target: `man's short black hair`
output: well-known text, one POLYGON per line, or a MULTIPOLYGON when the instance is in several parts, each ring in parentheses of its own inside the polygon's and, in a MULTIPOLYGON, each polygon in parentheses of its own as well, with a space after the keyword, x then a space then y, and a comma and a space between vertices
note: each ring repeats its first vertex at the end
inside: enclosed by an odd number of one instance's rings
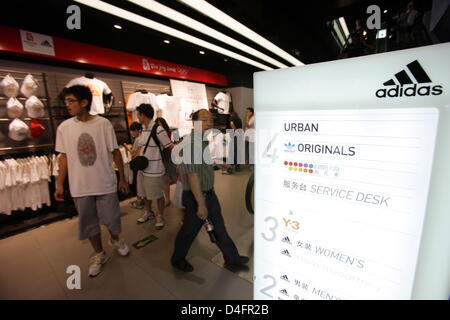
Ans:
POLYGON ((85 86, 79 85, 74 85, 63 90, 62 95, 64 97, 71 94, 75 96, 77 100, 81 101, 82 100, 87 100, 88 102, 87 106, 86 107, 87 111, 90 111, 92 102, 92 94, 89 88, 85 86))
POLYGON ((152 119, 154 115, 154 108, 149 104, 140 104, 136 109, 138 112, 144 115, 150 119, 152 119))
POLYGON ((140 131, 142 128, 142 124, 138 122, 134 122, 130 125, 129 129, 130 127, 130 131, 140 131))

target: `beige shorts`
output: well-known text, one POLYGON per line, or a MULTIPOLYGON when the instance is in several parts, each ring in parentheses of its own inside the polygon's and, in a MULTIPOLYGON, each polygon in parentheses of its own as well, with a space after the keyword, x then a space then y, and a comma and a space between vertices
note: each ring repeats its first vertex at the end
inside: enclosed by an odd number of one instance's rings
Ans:
POLYGON ((148 200, 156 200, 164 197, 164 187, 163 176, 157 177, 151 177, 143 175, 138 175, 138 183, 139 187, 137 189, 137 195, 148 200))

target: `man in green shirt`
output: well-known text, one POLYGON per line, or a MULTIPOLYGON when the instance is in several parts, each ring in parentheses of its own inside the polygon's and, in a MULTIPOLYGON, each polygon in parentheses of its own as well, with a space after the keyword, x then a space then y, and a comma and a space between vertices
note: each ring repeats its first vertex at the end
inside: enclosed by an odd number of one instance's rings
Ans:
POLYGON ((213 116, 207 109, 200 109, 192 115, 192 121, 201 121, 201 132, 196 133, 194 128, 190 136, 185 138, 189 143, 189 147, 198 154, 191 153, 192 157, 190 163, 183 162, 181 165, 181 170, 183 185, 183 190, 182 201, 185 208, 185 215, 183 224, 176 237, 175 246, 171 260, 172 266, 185 272, 192 272, 194 268, 190 263, 186 261, 186 256, 195 238, 205 222, 207 218, 214 226, 214 233, 216 238, 216 242, 224 257, 226 268, 232 271, 245 268, 245 264, 249 261, 249 257, 240 256, 238 251, 233 241, 229 236, 226 230, 219 202, 213 188, 214 184, 214 174, 213 165, 205 163, 203 156, 205 147, 208 148, 208 142, 202 141, 202 159, 201 163, 195 163, 194 158, 199 156, 198 150, 194 150, 194 139, 197 134, 203 140, 203 134, 213 126, 213 116))

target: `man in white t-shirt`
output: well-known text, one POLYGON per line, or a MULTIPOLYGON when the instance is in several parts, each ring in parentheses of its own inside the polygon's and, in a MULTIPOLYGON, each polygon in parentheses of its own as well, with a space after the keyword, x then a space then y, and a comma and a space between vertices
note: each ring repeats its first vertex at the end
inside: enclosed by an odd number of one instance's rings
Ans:
POLYGON ((121 228, 119 202, 117 192, 117 180, 113 166, 113 160, 120 173, 119 189, 125 193, 129 192, 128 184, 125 179, 123 163, 113 128, 110 122, 103 117, 89 114, 89 110, 92 102, 92 94, 88 87, 76 85, 64 90, 64 100, 68 111, 73 117, 60 124, 57 130, 55 150, 60 153, 59 172, 56 184, 55 199, 59 201, 64 201, 64 182, 68 173, 70 190, 79 215, 79 240, 89 239, 96 253, 89 268, 89 276, 94 277, 100 273, 103 265, 109 259, 103 249, 102 245, 99 221, 107 226, 111 235, 109 245, 115 248, 120 255, 125 256, 129 254, 129 249, 123 240, 119 239, 121 228))
POLYGON ((162 158, 160 149, 154 139, 154 136, 158 139, 161 149, 172 149, 173 145, 165 130, 160 126, 154 128, 155 124, 152 119, 154 115, 154 108, 149 104, 142 104, 136 108, 138 117, 143 127, 143 129, 139 137, 139 155, 143 155, 149 160, 149 164, 138 177, 138 183, 140 186, 138 189, 138 196, 146 199, 146 210, 143 216, 138 219, 139 224, 145 222, 152 217, 151 204, 153 199, 157 201, 157 212, 155 222, 155 227, 158 231, 164 227, 163 211, 165 206, 164 195, 164 182, 163 177, 166 171, 162 158), (148 146, 146 150, 145 149, 148 140, 148 146), (155 132, 153 137, 152 132, 155 132))

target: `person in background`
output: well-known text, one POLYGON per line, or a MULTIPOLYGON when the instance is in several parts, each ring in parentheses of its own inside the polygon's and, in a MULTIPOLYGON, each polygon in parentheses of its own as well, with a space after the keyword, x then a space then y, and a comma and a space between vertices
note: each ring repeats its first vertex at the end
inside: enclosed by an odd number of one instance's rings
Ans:
POLYGON ((155 218, 155 227, 158 231, 166 225, 163 218, 164 206, 164 184, 163 177, 166 171, 162 160, 161 153, 153 137, 150 136, 154 130, 156 136, 159 141, 162 148, 168 148, 172 149, 173 145, 164 129, 160 126, 156 125, 153 120, 154 114, 154 108, 149 104, 141 104, 136 108, 139 121, 143 125, 143 129, 139 137, 139 145, 138 154, 144 156, 149 160, 149 164, 142 172, 142 179, 137 183, 141 183, 139 196, 146 199, 146 209, 142 217, 137 220, 138 223, 143 223, 147 221, 152 217, 152 213, 151 209, 153 200, 157 201, 157 214, 155 218), (149 143, 144 155, 143 153, 148 140, 149 143))
POLYGON ((92 93, 87 86, 76 85, 63 90, 63 94, 68 113, 73 116, 60 124, 57 129, 55 150, 60 153, 59 169, 54 196, 57 201, 64 201, 64 182, 68 174, 71 194, 78 212, 79 240, 89 239, 91 244, 95 251, 89 269, 89 276, 94 277, 98 275, 109 258, 103 249, 99 221, 107 226, 110 233, 109 245, 117 250, 118 254, 126 257, 130 252, 126 243, 119 237, 121 230, 120 210, 117 189, 117 180, 113 165, 113 161, 119 171, 119 190, 125 193, 129 193, 129 186, 125 178, 123 162, 113 127, 110 121, 98 115, 90 115, 89 113, 92 102, 92 93))
MULTIPOLYGON (((214 233, 216 238, 216 242, 224 257, 225 267, 232 271, 248 268, 246 265, 249 261, 248 257, 240 255, 233 241, 228 234, 225 225, 221 210, 220 204, 214 190, 214 172, 213 165, 207 163, 211 163, 211 158, 205 160, 203 151, 208 147, 208 141, 198 141, 202 146, 202 150, 201 163, 195 164, 195 157, 194 152, 191 153, 192 157, 187 163, 180 163, 183 187, 182 201, 185 208, 184 220, 182 226, 177 235, 175 242, 174 250, 171 258, 171 262, 174 267, 185 272, 192 272, 195 268, 185 259, 193 242, 207 219, 214 225, 214 233)), ((197 133, 203 138, 204 133, 213 127, 213 116, 209 110, 201 109, 193 113, 192 118, 193 121, 202 121, 201 131, 197 133)), ((194 146, 195 128, 188 137, 184 139, 188 141, 187 147, 194 151, 194 146)))
MULTIPOLYGON (((133 122, 130 126, 129 128, 132 139, 132 145, 124 143, 124 146, 131 155, 133 159, 134 158, 139 155, 138 154, 138 138, 140 133, 142 129, 142 125, 138 122, 133 122)), ((145 200, 141 197, 138 195, 137 200, 132 202, 132 206, 138 209, 142 209, 144 208, 145 200)), ((136 189, 140 187, 141 186, 137 183, 138 175, 138 174, 142 174, 137 171, 133 171, 133 183, 136 187, 136 189)), ((136 192, 139 194, 141 192, 136 192)))
POLYGON ((254 150, 255 128, 254 113, 254 109, 250 107, 246 109, 245 130, 246 147, 247 161, 251 170, 253 169, 253 163, 254 150))
MULTIPOLYGON (((171 204, 170 195, 170 181, 169 177, 167 173, 163 176, 164 184, 164 191, 165 203, 165 207, 167 207, 171 204)), ((160 126, 164 129, 168 136, 171 141, 172 137, 171 130, 167 123, 165 119, 161 117, 158 117, 155 121, 156 125, 160 126)))

